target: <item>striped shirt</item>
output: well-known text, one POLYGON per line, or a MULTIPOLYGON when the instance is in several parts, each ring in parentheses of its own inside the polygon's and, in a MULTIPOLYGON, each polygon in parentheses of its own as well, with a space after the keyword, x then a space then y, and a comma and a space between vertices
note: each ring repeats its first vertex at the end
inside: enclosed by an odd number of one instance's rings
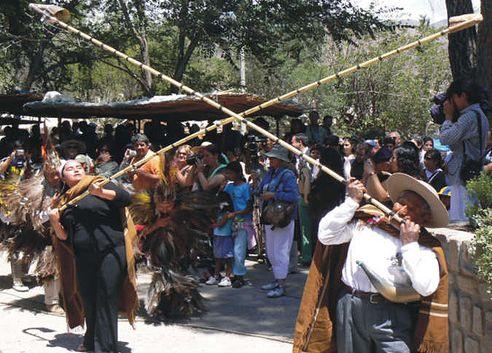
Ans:
POLYGON ((454 185, 461 184, 460 173, 464 158, 463 143, 464 142, 467 157, 474 160, 478 160, 482 155, 485 151, 487 140, 487 135, 489 128, 488 120, 480 107, 478 103, 471 105, 460 111, 460 115, 457 121, 453 122, 446 120, 441 127, 439 137, 442 144, 449 145, 453 153, 447 165, 448 180, 450 185, 454 185), (480 115, 482 127, 482 146, 480 147, 478 126, 477 123, 477 113, 480 115))

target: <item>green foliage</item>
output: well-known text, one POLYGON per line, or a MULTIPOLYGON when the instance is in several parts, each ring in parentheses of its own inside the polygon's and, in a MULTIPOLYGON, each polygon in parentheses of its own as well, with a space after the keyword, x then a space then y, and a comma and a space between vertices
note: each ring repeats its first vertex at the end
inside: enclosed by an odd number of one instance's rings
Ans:
POLYGON ((492 290, 492 208, 488 208, 486 209, 478 210, 474 217, 476 223, 478 227, 475 232, 475 236, 473 240, 472 247, 475 263, 477 267, 478 276, 487 283, 489 290, 492 290))
MULTIPOLYGON (((445 89, 451 77, 445 44, 439 40, 419 48, 394 57, 383 62, 361 70, 341 80, 320 87, 299 97, 299 101, 309 108, 318 109, 322 116, 327 113, 337 118, 335 126, 338 134, 358 134, 377 127, 387 131, 395 129, 409 136, 415 133, 423 134, 430 122, 429 109, 431 96, 438 91, 445 89)), ((254 76, 249 91, 260 92, 269 97, 294 89, 369 59, 434 32, 436 30, 423 25, 416 29, 398 29, 393 32, 377 32, 374 39, 368 36, 355 40, 355 44, 344 43, 340 44, 330 42, 319 52, 313 53, 309 47, 302 47, 299 55, 288 57, 281 69, 268 72, 255 64, 251 70, 254 76)))
MULTIPOLYGON (((50 2, 61 5, 72 11, 72 24, 108 44, 162 71, 180 81, 188 74, 188 79, 198 80, 199 86, 208 87, 224 86, 215 74, 197 70, 196 57, 212 59, 217 49, 221 49, 228 61, 232 64, 239 49, 243 48, 265 66, 271 67, 279 66, 282 62, 277 54, 285 50, 285 43, 291 40, 312 44, 321 43, 327 31, 335 41, 350 40, 385 26, 370 12, 358 9, 345 0, 259 0, 255 1, 233 0, 202 0, 198 1, 180 0, 54 0, 50 2), (195 61, 194 72, 188 73, 189 65, 195 61)), ((169 85, 157 84, 149 74, 130 66, 122 60, 116 60, 97 48, 59 30, 54 26, 41 24, 39 15, 29 15, 28 0, 3 0, 0 4, 0 42, 6 49, 0 56, 9 68, 0 72, 3 91, 10 90, 14 85, 24 89, 63 89, 72 86, 77 86, 71 91, 88 90, 98 83, 84 71, 93 69, 97 63, 104 63, 116 70, 109 70, 118 81, 122 73, 135 82, 140 95, 153 95, 157 91, 170 90, 169 85)), ((217 68, 212 65, 212 72, 217 68)))
POLYGON ((477 202, 467 208, 467 216, 470 217, 470 221, 475 230, 475 236, 472 243, 472 251, 474 254, 474 259, 477 266, 479 277, 487 283, 490 290, 492 290, 492 175, 488 173, 483 172, 480 176, 469 181, 466 186, 470 196, 477 202))
POLYGON ((477 214, 479 210, 488 209, 492 209, 492 174, 483 172, 478 177, 471 180, 467 182, 466 187, 472 199, 476 202, 468 207, 467 211, 467 215, 472 217, 477 214))

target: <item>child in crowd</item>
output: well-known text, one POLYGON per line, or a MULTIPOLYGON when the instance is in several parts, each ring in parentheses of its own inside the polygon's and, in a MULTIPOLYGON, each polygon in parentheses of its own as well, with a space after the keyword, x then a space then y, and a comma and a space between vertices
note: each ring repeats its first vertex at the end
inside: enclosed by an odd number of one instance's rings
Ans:
POLYGON ((225 186, 224 191, 230 195, 234 209, 230 216, 233 221, 234 260, 233 270, 234 276, 233 288, 240 288, 245 284, 244 279, 246 272, 245 261, 247 253, 248 243, 248 235, 253 231, 252 224, 252 198, 250 185, 246 182, 241 164, 237 161, 233 161, 227 165, 223 172, 229 183, 225 186))
POLYGON ((209 278, 206 283, 208 285, 213 285, 218 284, 219 287, 231 287, 231 260, 234 256, 233 250, 234 246, 232 235, 232 219, 233 210, 231 197, 225 192, 219 192, 218 195, 219 209, 216 220, 213 225, 213 249, 215 261, 215 275, 209 278), (223 264, 225 267, 225 277, 220 278, 220 273, 223 264))

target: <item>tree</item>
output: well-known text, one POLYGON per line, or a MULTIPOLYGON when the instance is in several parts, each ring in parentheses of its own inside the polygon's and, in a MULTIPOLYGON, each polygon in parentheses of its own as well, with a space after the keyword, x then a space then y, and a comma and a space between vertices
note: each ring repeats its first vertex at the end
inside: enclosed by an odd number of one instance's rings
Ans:
MULTIPOLYGON (((454 78, 456 79, 460 77, 472 75, 477 62, 476 53, 476 47, 477 35, 475 27, 472 27, 449 35, 449 42, 448 46, 451 70, 454 78)), ((465 14, 473 13, 473 6, 471 0, 446 0, 446 5, 448 16, 448 18, 465 14)))
POLYGON ((487 88, 489 95, 489 101, 492 102, 492 25, 492 2, 487 0, 481 0, 481 10, 484 20, 479 26, 477 52, 477 76, 480 83, 487 88))
MULTIPOLYGON (((59 30, 53 27, 44 26, 37 15, 30 16, 27 8, 29 1, 25 0, 5 0, 0 3, 0 44, 3 48, 2 64, 5 65, 5 79, 10 89, 16 87, 26 90, 30 90, 37 87, 44 89, 53 89, 61 86, 69 81, 67 75, 67 67, 71 64, 86 60, 92 54, 80 52, 77 47, 65 42, 57 37, 59 30)), ((80 0, 72 0, 55 2, 74 12, 79 6, 80 0)))
MULTIPOLYGON (((413 134, 424 134, 431 120, 428 111, 431 105, 430 98, 436 93, 446 88, 451 78, 446 46, 443 41, 435 41, 412 51, 404 53, 381 63, 359 71, 345 78, 301 95, 296 99, 308 109, 317 109, 321 115, 330 114, 336 118, 336 133, 342 135, 360 135, 371 129, 378 128, 388 131, 399 130, 407 137, 413 134)), ((384 31, 376 32, 375 37, 365 36, 351 44, 344 42, 337 44, 333 42, 325 44, 318 57, 313 57, 308 47, 300 51, 300 58, 292 57, 270 75, 266 81, 266 70, 260 65, 256 65, 250 60, 249 70, 248 91, 256 92, 267 97, 274 97, 396 48, 404 44, 435 32, 424 24, 417 29, 398 29, 393 32, 384 31)))
MULTIPOLYGON (((359 9, 342 0, 167 0, 159 1, 129 0, 90 0, 94 16, 103 11, 104 16, 90 32, 98 32, 103 37, 112 37, 116 31, 125 40, 117 47, 129 50, 138 46, 139 50, 138 58, 145 63, 150 63, 150 53, 154 50, 150 38, 162 35, 173 38, 174 52, 171 58, 162 59, 173 62, 172 77, 178 81, 183 81, 189 64, 194 54, 199 50, 203 53, 208 52, 210 57, 220 48, 225 58, 234 64, 235 54, 242 48, 248 51, 265 65, 272 67, 280 63, 274 60, 276 51, 283 50, 283 43, 292 40, 321 43, 328 34, 336 40, 345 40, 372 32, 374 27, 384 27, 371 13, 359 9)), ((143 78, 137 78, 124 62, 119 61, 115 66, 133 77, 142 87, 145 95, 151 95, 156 89, 149 74, 143 74, 143 78)), ((153 64, 158 68, 162 66, 157 59, 153 64)), ((159 51, 159 44, 155 43, 154 49, 159 51)), ((168 69, 170 65, 166 63, 163 68, 168 69)), ((171 87, 170 91, 175 92, 177 88, 171 87)))

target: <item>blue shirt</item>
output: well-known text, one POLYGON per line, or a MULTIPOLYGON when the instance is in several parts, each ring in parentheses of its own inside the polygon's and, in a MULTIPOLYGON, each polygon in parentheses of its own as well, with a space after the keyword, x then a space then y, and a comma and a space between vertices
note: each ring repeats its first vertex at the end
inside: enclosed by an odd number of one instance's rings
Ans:
MULTIPOLYGON (((265 175, 258 186, 254 191, 259 195, 265 191, 274 192, 275 194, 275 200, 285 201, 297 204, 300 198, 300 194, 296 177, 292 170, 282 167, 283 168, 275 169, 271 168, 265 175)), ((295 219, 297 212, 297 208, 293 213, 292 218, 295 219)))
MULTIPOLYGON (((213 232, 214 236, 231 236, 232 234, 232 219, 228 219, 225 224, 221 227, 214 227, 213 232)), ((218 214, 217 218, 217 222, 218 222, 222 221, 223 217, 226 213, 227 212, 219 211, 218 214)))
MULTIPOLYGON (((232 200, 233 204, 234 211, 242 211, 246 209, 251 198, 251 189, 249 184, 245 182, 240 185, 235 185, 231 182, 226 185, 224 189, 225 192, 229 194, 232 200)), ((248 214, 236 216, 236 220, 252 220, 252 214, 248 212, 248 214)))

